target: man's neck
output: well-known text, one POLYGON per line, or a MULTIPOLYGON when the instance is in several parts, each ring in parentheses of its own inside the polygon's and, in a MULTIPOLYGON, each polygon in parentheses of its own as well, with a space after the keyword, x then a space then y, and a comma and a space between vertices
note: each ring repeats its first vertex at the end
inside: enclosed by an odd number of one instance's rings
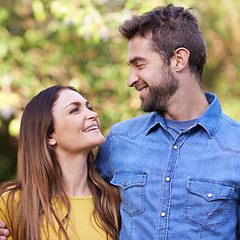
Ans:
POLYGON ((170 99, 168 107, 166 112, 162 115, 166 118, 179 121, 185 121, 198 118, 202 115, 204 111, 208 108, 209 104, 206 98, 204 91, 194 91, 190 90, 192 91, 184 91, 186 92, 181 91, 181 93, 177 93, 170 99))

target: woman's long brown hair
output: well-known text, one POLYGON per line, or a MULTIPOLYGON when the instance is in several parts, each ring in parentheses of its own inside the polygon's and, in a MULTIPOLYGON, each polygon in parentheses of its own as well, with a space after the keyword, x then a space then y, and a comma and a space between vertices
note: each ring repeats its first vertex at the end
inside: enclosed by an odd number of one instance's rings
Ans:
MULTIPOLYGON (((76 91, 74 88, 57 85, 46 89, 41 92, 29 102, 24 111, 21 122, 18 155, 17 180, 2 184, 0 191, 1 197, 4 192, 8 192, 8 198, 6 202, 8 211, 7 215, 11 217, 10 221, 7 225, 14 240, 32 240, 40 240, 43 227, 43 214, 47 225, 47 229, 45 233, 48 237, 48 227, 51 225, 60 238, 70 240, 66 230, 66 225, 69 221, 70 211, 70 203, 63 186, 62 173, 54 149, 48 142, 50 135, 54 130, 54 120, 52 114, 52 108, 58 97, 60 91, 67 89, 76 91), (62 213, 57 211, 56 202, 56 195, 58 203, 66 208, 63 218, 62 213), (17 212, 14 203, 16 201, 16 195, 20 197, 17 206, 17 212), (56 228, 54 222, 59 223, 56 228)), ((94 205, 94 209, 93 216, 98 226, 106 231, 107 239, 118 239, 120 224, 119 208, 120 204, 120 199, 118 190, 112 186, 108 185, 98 174, 94 167, 94 156, 92 151, 88 156, 88 183, 93 197, 94 205)))

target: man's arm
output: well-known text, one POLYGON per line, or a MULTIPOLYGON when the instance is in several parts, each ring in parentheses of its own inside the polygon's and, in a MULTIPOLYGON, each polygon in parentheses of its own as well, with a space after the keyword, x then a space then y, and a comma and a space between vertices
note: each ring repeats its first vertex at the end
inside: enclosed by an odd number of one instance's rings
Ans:
POLYGON ((5 222, 4 222, 0 220, 0 240, 7 240, 7 238, 10 234, 9 231, 6 227, 6 226, 5 222))
POLYGON ((98 172, 103 179, 109 183, 111 180, 113 176, 113 174, 111 170, 110 161, 110 153, 111 145, 110 134, 108 134, 105 142, 101 147, 100 151, 95 164, 95 167, 98 172))
POLYGON ((236 236, 237 234, 236 239, 239 240, 240 240, 240 206, 237 208, 239 208, 238 211, 238 228, 237 233, 236 236))

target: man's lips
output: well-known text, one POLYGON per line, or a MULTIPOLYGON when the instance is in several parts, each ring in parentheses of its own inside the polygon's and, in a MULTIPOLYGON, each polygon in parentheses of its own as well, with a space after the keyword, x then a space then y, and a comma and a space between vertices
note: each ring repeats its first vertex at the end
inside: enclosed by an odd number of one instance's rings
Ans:
POLYGON ((143 99, 143 97, 148 87, 149 86, 145 86, 137 89, 140 93, 139 95, 140 99, 143 99))
POLYGON ((139 92, 141 93, 145 91, 146 89, 146 87, 145 87, 139 92))
POLYGON ((144 84, 140 84, 142 85, 136 85, 135 88, 137 91, 141 92, 145 91, 148 87, 148 85, 144 84))

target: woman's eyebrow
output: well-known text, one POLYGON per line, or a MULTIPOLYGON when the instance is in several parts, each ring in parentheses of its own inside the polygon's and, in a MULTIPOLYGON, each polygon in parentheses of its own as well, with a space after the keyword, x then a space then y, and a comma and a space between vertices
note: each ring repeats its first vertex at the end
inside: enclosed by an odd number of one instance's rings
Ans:
MULTIPOLYGON (((72 102, 65 107, 65 109, 70 106, 73 105, 77 106, 81 106, 82 105, 79 101, 76 101, 72 102)), ((90 104, 87 100, 85 103, 85 106, 91 105, 90 104)))
POLYGON ((74 101, 76 102, 72 102, 65 107, 65 109, 70 106, 73 105, 77 106, 81 106, 81 103, 78 101, 74 101))

